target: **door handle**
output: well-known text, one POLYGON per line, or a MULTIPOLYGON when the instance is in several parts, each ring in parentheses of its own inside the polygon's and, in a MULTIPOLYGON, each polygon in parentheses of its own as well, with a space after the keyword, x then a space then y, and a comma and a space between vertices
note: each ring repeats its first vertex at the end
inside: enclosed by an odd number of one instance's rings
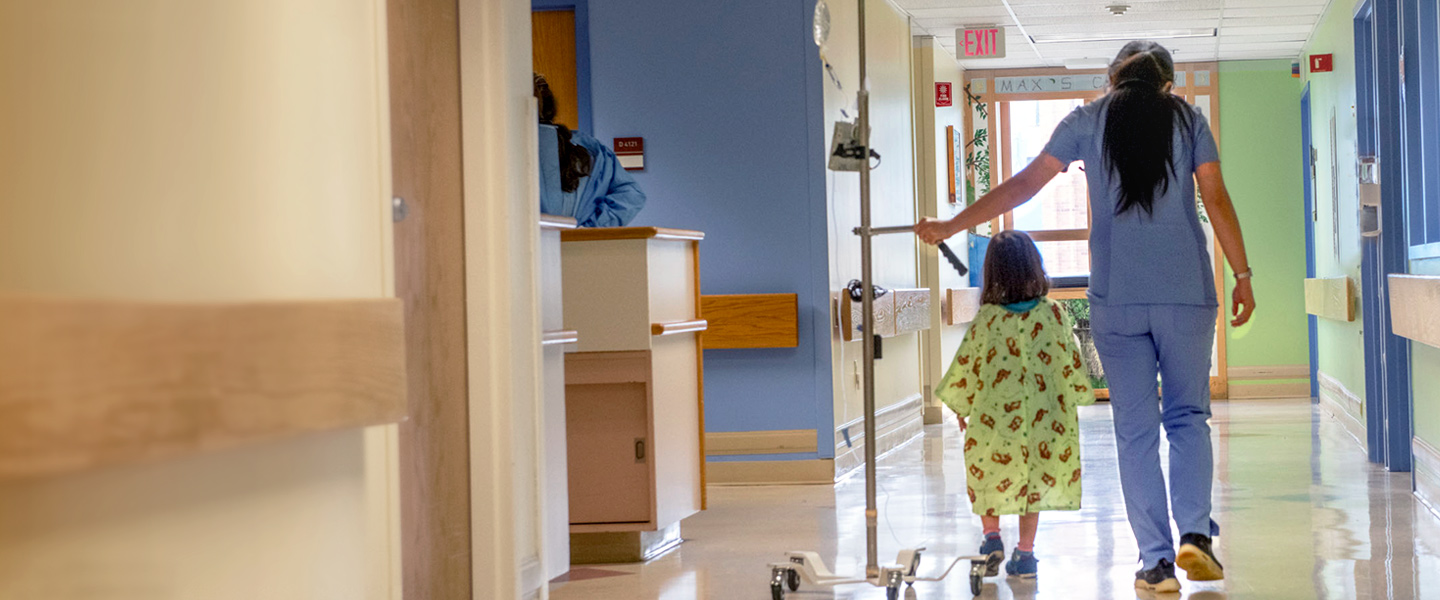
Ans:
POLYGON ((645 438, 636 438, 634 444, 636 462, 641 463, 645 462, 646 456, 646 445, 645 438))

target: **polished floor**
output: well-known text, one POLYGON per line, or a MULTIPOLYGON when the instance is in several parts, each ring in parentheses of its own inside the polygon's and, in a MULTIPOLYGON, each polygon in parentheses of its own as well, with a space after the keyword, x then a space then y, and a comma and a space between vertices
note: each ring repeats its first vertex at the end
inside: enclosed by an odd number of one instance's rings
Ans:
MULTIPOLYGON (((1203 584, 1183 581, 1183 594, 1160 594, 1158 598, 1223 599, 1440 599, 1440 520, 1410 493, 1410 474, 1390 474, 1367 463, 1359 444, 1337 423, 1305 400, 1216 402, 1212 421, 1217 454, 1216 517, 1222 528, 1216 551, 1227 568, 1228 580, 1203 584)), ((817 550, 839 573, 863 572, 865 551, 863 479, 855 476, 835 486, 712 487, 709 510, 683 522, 684 546, 648 564, 576 567, 569 581, 552 585, 551 597, 559 600, 658 599, 769 599, 767 563, 781 560, 786 550, 817 550)), ((1084 509, 1074 513, 1044 513, 1036 546, 1041 573, 1035 582, 989 578, 982 598, 1067 600, 1153 598, 1132 589, 1138 551, 1126 522, 1118 484, 1109 407, 1101 403, 1082 414, 1083 457, 1086 469, 1084 509)), ((958 430, 950 425, 928 427, 924 437, 879 461, 880 561, 891 562, 900 547, 923 546, 929 548, 922 575, 940 569, 943 557, 974 553, 980 536, 979 521, 969 513, 958 430)), ((918 583, 902 597, 971 599, 968 582, 959 569, 944 583, 918 583)), ((857 584, 834 589, 804 588, 785 597, 797 600, 885 598, 882 589, 857 584)), ((1007 544, 1013 546, 1016 526, 1011 518, 1003 524, 1007 544)))

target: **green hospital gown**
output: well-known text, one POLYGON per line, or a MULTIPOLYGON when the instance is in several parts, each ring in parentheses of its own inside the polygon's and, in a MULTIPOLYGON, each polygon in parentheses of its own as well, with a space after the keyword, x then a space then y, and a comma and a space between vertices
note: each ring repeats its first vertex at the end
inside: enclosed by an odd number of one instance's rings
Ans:
POLYGON ((1067 317, 1059 305, 1047 298, 1026 312, 1016 313, 997 305, 982 305, 938 389, 938 397, 961 417, 970 417, 964 447, 967 472, 967 491, 976 515, 1023 514, 1047 510, 1078 510, 1081 504, 1081 474, 1076 407, 1096 402, 1067 317))

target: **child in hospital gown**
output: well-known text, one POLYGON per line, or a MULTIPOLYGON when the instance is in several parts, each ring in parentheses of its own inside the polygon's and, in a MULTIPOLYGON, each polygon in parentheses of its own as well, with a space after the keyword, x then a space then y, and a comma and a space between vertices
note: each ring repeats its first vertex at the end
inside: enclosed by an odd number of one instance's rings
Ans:
POLYGON ((938 387, 937 396, 960 417, 967 474, 967 491, 974 512, 982 517, 986 538, 980 553, 990 558, 987 575, 996 575, 1005 555, 999 524, 1000 515, 1020 515, 1020 542, 1006 566, 1007 574, 1029 579, 1038 573, 1033 543, 1040 510, 1079 510, 1081 486, 1077 407, 1095 403, 1094 395, 1067 316, 1057 303, 1044 296, 1049 287, 1038 251, 1026 233, 1009 231, 997 235, 987 249, 981 307, 965 337, 951 366, 938 387))

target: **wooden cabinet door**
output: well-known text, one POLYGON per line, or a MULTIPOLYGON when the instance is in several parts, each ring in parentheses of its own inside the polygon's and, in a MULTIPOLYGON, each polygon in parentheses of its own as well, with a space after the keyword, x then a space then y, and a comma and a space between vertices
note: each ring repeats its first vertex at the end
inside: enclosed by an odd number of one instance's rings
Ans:
POLYGON ((566 393, 570 521, 574 524, 649 522, 652 518, 651 445, 648 435, 648 385, 642 382, 567 384, 566 393))

